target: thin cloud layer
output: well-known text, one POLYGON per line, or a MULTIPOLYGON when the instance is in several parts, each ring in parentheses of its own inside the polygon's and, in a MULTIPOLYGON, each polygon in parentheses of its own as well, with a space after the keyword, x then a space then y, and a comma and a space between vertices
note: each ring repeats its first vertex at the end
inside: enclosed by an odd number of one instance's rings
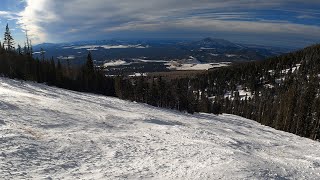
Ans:
MULTIPOLYGON (((21 27, 28 29, 35 42, 48 42, 71 41, 75 40, 117 38, 123 37, 128 38, 143 38, 147 36, 146 38, 162 38, 179 35, 182 38, 194 37, 215 36, 219 35, 220 38, 228 38, 232 34, 239 34, 238 41, 246 41, 251 38, 252 43, 258 42, 264 39, 280 41, 282 37, 284 42, 292 43, 303 42, 309 43, 319 41, 320 33, 319 13, 316 9, 320 7, 320 2, 309 0, 272 0, 268 1, 252 0, 217 0, 213 1, 205 0, 179 0, 175 1, 169 0, 150 0, 146 1, 142 0, 89 0, 70 0, 66 1, 48 0, 25 0, 26 5, 18 14, 18 22, 21 27)), ((0 11, 0 16, 7 16, 6 12, 0 11)))

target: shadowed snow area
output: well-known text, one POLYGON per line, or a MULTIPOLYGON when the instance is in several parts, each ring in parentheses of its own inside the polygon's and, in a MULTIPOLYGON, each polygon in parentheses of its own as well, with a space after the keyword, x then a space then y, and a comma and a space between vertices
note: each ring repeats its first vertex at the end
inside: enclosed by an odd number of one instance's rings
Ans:
POLYGON ((260 125, 256 122, 232 115, 224 115, 218 116, 206 114, 199 114, 191 115, 169 110, 162 109, 103 96, 74 92, 38 84, 0 78, 0 179, 128 179, 277 179, 320 179, 320 143, 260 125))

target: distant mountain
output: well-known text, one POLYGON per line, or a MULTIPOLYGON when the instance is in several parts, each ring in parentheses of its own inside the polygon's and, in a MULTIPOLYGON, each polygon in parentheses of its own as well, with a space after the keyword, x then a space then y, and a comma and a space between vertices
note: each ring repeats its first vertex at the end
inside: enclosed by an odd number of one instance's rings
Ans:
POLYGON ((279 48, 263 48, 258 46, 254 47, 251 47, 241 44, 234 43, 223 39, 206 38, 199 41, 183 43, 182 42, 181 46, 193 52, 192 56, 196 57, 198 59, 203 62, 223 62, 221 61, 231 62, 248 61, 263 60, 269 57, 276 56, 281 54, 286 51, 284 51, 279 48))
POLYGON ((221 62, 228 62, 247 61, 262 60, 268 57, 275 56, 280 54, 284 51, 266 48, 248 46, 231 42, 223 39, 206 38, 198 41, 165 41, 167 40, 159 41, 134 41, 112 40, 88 41, 83 41, 77 42, 56 44, 48 43, 36 45, 33 50, 37 53, 42 48, 46 51, 46 55, 48 58, 53 56, 54 58, 75 60, 74 63, 81 63, 85 58, 88 51, 92 51, 96 62, 102 62, 120 59, 124 59, 141 58, 151 60, 168 60, 166 61, 181 59, 187 59, 191 56, 195 57, 200 62, 208 62, 212 63, 221 62))
POLYGON ((207 48, 239 48, 243 47, 239 45, 223 39, 216 39, 208 37, 202 40, 194 42, 189 43, 188 45, 190 46, 194 45, 192 46, 207 48))

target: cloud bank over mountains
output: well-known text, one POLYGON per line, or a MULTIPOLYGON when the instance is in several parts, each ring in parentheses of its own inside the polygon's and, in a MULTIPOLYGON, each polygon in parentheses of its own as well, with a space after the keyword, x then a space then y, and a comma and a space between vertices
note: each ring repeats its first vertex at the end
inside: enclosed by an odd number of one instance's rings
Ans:
POLYGON ((320 9, 320 2, 311 0, 272 0, 268 1, 252 0, 245 0, 241 1, 235 0, 217 0, 213 1, 205 0, 179 0, 175 1, 169 0, 150 0, 146 1, 142 0, 70 0, 66 1, 54 0, 16 0, 16 3, 23 4, 22 8, 13 12, 9 10, 0 10, 0 17, 15 19, 21 28, 27 28, 36 43, 45 42, 55 42, 81 40, 89 39, 124 38, 198 38, 208 36, 217 36, 221 38, 229 38, 239 41, 250 43, 266 42, 270 44, 314 43, 320 40, 320 12, 316 9, 320 9))

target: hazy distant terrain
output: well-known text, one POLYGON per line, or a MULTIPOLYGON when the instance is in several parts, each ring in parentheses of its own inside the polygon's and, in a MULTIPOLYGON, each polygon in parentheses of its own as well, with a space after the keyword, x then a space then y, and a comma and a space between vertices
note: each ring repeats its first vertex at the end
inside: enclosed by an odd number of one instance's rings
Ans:
POLYGON ((85 61, 88 51, 92 52, 96 65, 104 66, 107 71, 112 74, 120 71, 137 72, 153 72, 177 70, 206 70, 215 67, 221 67, 219 63, 232 62, 238 62, 262 60, 268 57, 276 56, 288 50, 270 47, 262 47, 249 45, 245 45, 234 43, 221 39, 206 38, 198 41, 138 41, 123 41, 115 40, 93 41, 56 44, 41 44, 34 47, 34 56, 40 58, 40 52, 42 47, 47 58, 53 57, 60 60, 65 63, 74 64, 80 64, 85 61))

